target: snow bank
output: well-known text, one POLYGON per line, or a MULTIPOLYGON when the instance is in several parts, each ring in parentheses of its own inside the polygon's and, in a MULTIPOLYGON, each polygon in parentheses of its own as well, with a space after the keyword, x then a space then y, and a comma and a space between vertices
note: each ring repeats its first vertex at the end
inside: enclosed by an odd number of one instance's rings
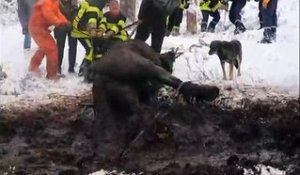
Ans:
MULTIPOLYGON (((280 0, 278 6, 278 31, 277 42, 273 44, 261 44, 257 43, 262 37, 262 30, 257 30, 258 26, 258 15, 257 2, 252 1, 248 2, 243 12, 243 20, 248 30, 244 33, 236 36, 232 34, 234 27, 230 22, 228 18, 224 19, 224 12, 221 13, 221 20, 217 27, 217 32, 214 34, 206 33, 208 34, 199 33, 196 35, 185 34, 185 18, 181 27, 183 35, 176 37, 167 37, 163 45, 163 49, 167 50, 172 47, 178 47, 186 53, 177 59, 174 68, 174 75, 186 81, 189 80, 204 83, 214 83, 221 87, 225 86, 240 87, 269 87, 290 95, 299 95, 299 0, 293 0, 286 1, 280 0), (241 41, 243 49, 242 76, 232 81, 223 81, 220 63, 216 55, 212 56, 208 56, 208 47, 196 48, 189 52, 188 49, 191 44, 197 44, 200 38, 208 43, 213 40, 226 40, 237 39, 241 41), (227 28, 226 32, 223 28, 227 28)), ((49 100, 48 93, 56 93, 68 95, 75 95, 90 90, 91 86, 82 82, 82 78, 64 72, 67 77, 55 83, 50 81, 45 80, 45 78, 37 79, 31 77, 27 75, 27 68, 30 58, 37 47, 33 44, 33 49, 24 52, 22 48, 23 37, 19 23, 15 21, 15 25, 1 25, 1 31, 0 40, 1 44, 0 51, 0 64, 8 75, 8 78, 0 81, 0 105, 16 103, 19 101, 38 102, 45 100, 49 100)), ((79 43, 78 45, 77 65, 80 65, 85 51, 79 43)), ((12 18, 16 17, 16 7, 14 3, 10 3, 10 10, 5 14, 12 18)), ((67 50, 65 50, 65 57, 63 65, 63 71, 67 70, 67 50)), ((45 76, 45 59, 40 68, 45 76)), ((6 1, 1 1, 0 7, 3 7, 6 1)), ((195 5, 192 10, 198 10, 195 5)), ((1 16, 0 19, 6 18, 5 16, 1 16)))

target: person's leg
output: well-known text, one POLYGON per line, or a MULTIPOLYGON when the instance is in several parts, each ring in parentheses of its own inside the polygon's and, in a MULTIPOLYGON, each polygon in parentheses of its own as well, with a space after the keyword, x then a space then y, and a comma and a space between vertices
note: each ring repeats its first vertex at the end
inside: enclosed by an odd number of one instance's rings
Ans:
POLYGON ((236 28, 234 32, 236 34, 241 33, 246 31, 246 29, 243 23, 242 22, 241 11, 246 4, 246 0, 236 0, 238 1, 233 1, 232 6, 230 12, 231 10, 231 22, 233 22, 233 24, 234 24, 236 28))
POLYGON ((67 33, 65 31, 58 28, 55 28, 54 33, 55 38, 56 40, 58 51, 58 72, 61 73, 61 68, 63 60, 64 52, 66 37, 67 33))
POLYGON ((40 71, 39 67, 45 55, 44 51, 40 48, 38 48, 38 49, 35 53, 31 59, 29 64, 29 68, 28 68, 30 73, 34 74, 34 75, 39 77, 40 75, 40 71))
POLYGON ((262 7, 263 27, 264 25, 263 40, 262 38, 261 43, 272 43, 272 34, 273 16, 274 8, 276 7, 274 1, 270 1, 267 7, 268 8, 262 7))
POLYGON ((176 12, 177 14, 176 10, 176 8, 168 18, 167 21, 167 29, 170 33, 173 29, 176 16, 176 12))
POLYGON ((25 34, 24 35, 24 43, 23 48, 26 49, 30 49, 31 47, 31 35, 30 37, 29 33, 25 34))
POLYGON ((182 21, 183 15, 183 10, 182 8, 178 8, 177 12, 176 13, 176 18, 175 16, 174 20, 173 35, 176 36, 177 36, 181 33, 179 33, 180 29, 180 25, 182 21))
POLYGON ((165 35, 166 25, 165 23, 160 23, 162 24, 155 24, 155 26, 153 26, 153 32, 150 34, 152 35, 151 38, 151 47, 158 53, 160 53, 164 38, 165 35))
POLYGON ((71 38, 71 33, 68 34, 69 51, 69 65, 68 72, 72 72, 71 73, 75 72, 74 69, 76 61, 77 49, 77 39, 72 37, 71 38))
POLYGON ((277 4, 277 0, 273 1, 270 1, 267 7, 268 8, 262 7, 263 24, 264 26, 264 31, 263 36, 264 34, 263 40, 262 38, 261 43, 272 43, 273 38, 274 39, 273 35, 273 31, 275 33, 276 31, 276 27, 272 25, 277 25, 277 18, 276 12, 277 4), (272 32, 272 27, 274 27, 274 28, 272 32), (274 24, 275 19, 276 21, 274 24), (275 17, 274 15, 275 13, 275 17))
POLYGON ((208 21, 209 15, 210 12, 208 11, 201 10, 202 15, 201 28, 201 32, 206 32, 207 28, 208 21))
POLYGON ((79 72, 79 76, 83 76, 84 74, 84 69, 88 68, 93 60, 93 53, 94 51, 93 46, 91 42, 91 39, 87 38, 81 38, 77 40, 79 40, 79 41, 85 49, 86 53, 85 52, 85 56, 80 66, 79 72))
MULTIPOLYGON (((40 49, 39 48, 40 53, 37 52, 38 56, 45 54, 47 59, 46 67, 47 73, 46 78, 56 80, 59 78, 57 74, 58 56, 58 52, 55 40, 54 39, 49 32, 47 28, 40 27, 38 26, 33 29, 31 33, 33 38, 40 49)), ((37 59, 35 60, 33 60, 33 65, 36 64, 40 64, 42 59, 40 58, 42 57, 37 57, 37 59)))
POLYGON ((274 6, 272 9, 273 13, 272 18, 271 35, 272 40, 276 40, 277 26, 277 8, 278 0, 274 0, 273 2, 273 6, 274 6))
POLYGON ((39 67, 45 55, 45 52, 43 48, 43 38, 40 33, 43 33, 42 29, 36 28, 32 28, 34 29, 30 29, 30 33, 33 39, 36 43, 38 47, 38 49, 33 56, 30 61, 29 66, 29 72, 30 72, 36 75, 36 76, 40 76, 40 71, 39 67))
POLYGON ((260 27, 259 29, 262 29, 263 27, 263 22, 262 11, 261 13, 262 9, 262 1, 259 0, 258 4, 259 2, 258 7, 259 11, 258 15, 260 27))
POLYGON ((216 12, 211 12, 210 14, 213 18, 213 19, 210 23, 208 27, 208 32, 214 33, 215 29, 215 27, 219 21, 220 19, 220 14, 218 10, 214 11, 216 12))
POLYGON ((135 39, 141 40, 142 41, 146 41, 148 38, 150 34, 150 30, 149 28, 150 26, 148 25, 151 25, 144 22, 143 22, 137 27, 136 36, 135 34, 135 39))

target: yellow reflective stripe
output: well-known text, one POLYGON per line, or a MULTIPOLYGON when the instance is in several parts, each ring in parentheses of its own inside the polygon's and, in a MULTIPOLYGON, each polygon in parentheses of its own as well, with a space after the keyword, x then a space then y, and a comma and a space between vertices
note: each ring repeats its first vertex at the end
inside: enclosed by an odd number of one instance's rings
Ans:
POLYGON ((125 41, 129 39, 128 36, 127 32, 123 30, 122 30, 119 35, 114 35, 114 38, 117 38, 123 40, 121 41, 125 41))
POLYGON ((71 35, 72 37, 77 38, 89 38, 89 35, 87 31, 84 31, 72 30, 71 35))
POLYGON ((106 23, 101 23, 99 27, 99 29, 103 30, 101 31, 106 31, 107 29, 107 28, 105 24, 106 23))
POLYGON ((90 61, 93 61, 93 54, 94 50, 90 39, 85 39, 86 44, 87 44, 90 49, 90 52, 86 53, 85 58, 86 59, 90 61))
POLYGON ((98 7, 90 6, 89 6, 86 11, 89 12, 96 12, 98 17, 99 16, 101 15, 101 11, 98 7))
POLYGON ((225 5, 223 4, 219 1, 217 5, 212 8, 212 11, 215 11, 225 5))
POLYGON ((80 20, 85 12, 89 5, 86 1, 83 1, 81 4, 78 12, 72 23, 73 28, 78 28, 78 24, 80 20))
POLYGON ((114 25, 110 28, 108 29, 112 30, 115 34, 119 33, 119 28, 115 25, 114 25))
POLYGON ((104 31, 108 30, 107 29, 106 22, 107 24, 107 18, 105 17, 104 16, 101 20, 99 27, 99 29, 103 30, 104 31))
POLYGON ((207 11, 211 11, 211 8, 209 8, 210 1, 206 2, 203 2, 203 0, 200 4, 200 9, 203 10, 207 11))
POLYGON ((119 20, 118 23, 119 27, 123 28, 121 29, 125 28, 125 21, 123 20, 119 20))
POLYGON ((97 19, 95 18, 91 18, 88 20, 88 24, 95 24, 96 26, 97 22, 97 19))

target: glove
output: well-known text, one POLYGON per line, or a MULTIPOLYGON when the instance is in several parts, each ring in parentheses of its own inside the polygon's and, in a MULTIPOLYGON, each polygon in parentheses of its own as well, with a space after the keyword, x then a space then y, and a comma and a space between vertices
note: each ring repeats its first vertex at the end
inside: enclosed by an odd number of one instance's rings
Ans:
POLYGON ((114 34, 114 32, 112 31, 108 31, 108 33, 107 31, 103 37, 104 39, 108 39, 112 37, 114 34))
POLYGON ((219 96, 219 88, 215 86, 203 85, 194 84, 191 82, 184 82, 179 89, 179 93, 181 93, 188 104, 189 103, 197 102, 205 100, 207 101, 211 101, 215 99, 219 96))
POLYGON ((103 37, 104 31, 102 30, 98 30, 96 34, 96 37, 99 38, 103 37))
POLYGON ((90 29, 89 33, 92 38, 98 37, 97 36, 97 30, 95 29, 90 29))
POLYGON ((268 4, 269 4, 270 0, 263 0, 262 5, 264 8, 267 8, 268 4))

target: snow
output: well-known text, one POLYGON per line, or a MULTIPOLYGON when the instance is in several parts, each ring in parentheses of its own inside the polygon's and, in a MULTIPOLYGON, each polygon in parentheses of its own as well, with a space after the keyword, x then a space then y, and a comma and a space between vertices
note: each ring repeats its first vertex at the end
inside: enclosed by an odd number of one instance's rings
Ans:
MULTIPOLYGON (((221 87, 225 86, 242 87, 253 87, 253 89, 260 87, 268 87, 286 95, 299 96, 299 0, 288 0, 290 1, 279 0, 278 9, 278 21, 277 42, 272 44, 261 44, 257 43, 262 37, 262 30, 257 30, 258 26, 258 17, 257 2, 249 1, 243 11, 243 20, 248 30, 244 33, 236 36, 232 35, 234 28, 228 18, 224 19, 225 11, 221 15, 221 20, 216 29, 218 31, 214 34, 202 34, 192 35, 185 33, 185 18, 181 26, 182 35, 178 37, 171 37, 166 38, 162 49, 167 50, 173 47, 178 47, 185 52, 182 56, 177 59, 174 68, 174 75, 186 81, 189 80, 204 83, 214 83, 221 87), (232 81, 223 81, 220 63, 216 55, 212 56, 208 56, 208 48, 194 48, 191 53, 188 51, 191 44, 197 44, 200 38, 208 43, 213 40, 226 40, 237 39, 241 41, 243 49, 242 76, 232 81), (225 32, 224 28, 229 28, 225 32)), ((35 43, 30 51, 23 51, 22 47, 23 43, 23 38, 20 25, 16 21, 16 7, 12 6, 10 11, 6 9, 8 3, 1 1, 0 32, 0 65, 7 74, 8 78, 0 81, 0 105, 4 106, 8 105, 44 103, 51 101, 50 94, 74 95, 78 95, 91 89, 91 85, 83 83, 83 80, 74 75, 64 72, 67 76, 57 82, 49 81, 44 78, 34 78, 29 76, 27 72, 28 64, 32 55, 36 49, 35 43)), ((273 171, 266 171, 267 167, 262 167, 262 175, 271 175, 284 174, 280 170, 270 169, 273 171)), ((78 44, 77 66, 76 71, 83 58, 84 50, 80 44, 78 44)), ((67 69, 67 50, 66 48, 63 71, 67 69)), ((103 170, 93 173, 93 175, 101 175, 107 173, 103 170)), ((41 69, 45 76, 45 59, 42 64, 41 69)), ((196 10, 199 8, 194 6, 190 8, 196 10)), ((197 11, 199 19, 201 18, 199 11, 197 11)))
MULTIPOLYGON (((185 18, 180 28, 183 35, 177 37, 166 37, 162 49, 167 50, 173 47, 178 47, 185 52, 182 56, 177 59, 174 68, 174 74, 183 80, 189 80, 202 83, 214 83, 221 87, 224 86, 238 86, 269 87, 290 95, 299 95, 299 0, 291 0, 285 3, 281 0, 278 5, 278 31, 277 42, 272 44, 261 44, 257 43, 262 37, 262 30, 258 30, 257 3, 253 1, 248 2, 243 11, 243 20, 248 29, 245 33, 238 35, 231 35, 235 27, 226 19, 222 18, 216 29, 217 33, 202 33, 195 35, 190 35, 185 32, 185 18), (226 40, 237 39, 241 41, 243 48, 242 77, 237 77, 232 81, 223 81, 221 67, 217 56, 208 56, 208 47, 194 48, 191 53, 188 51, 191 44, 197 44, 200 38, 208 43, 214 40, 226 40), (224 28, 229 28, 225 32, 224 28)), ((0 64, 8 75, 8 78, 0 82, 0 105, 16 104, 21 101, 26 102, 37 102, 41 103, 49 100, 48 93, 56 93, 66 95, 77 95, 89 90, 92 86, 82 82, 82 78, 66 73, 66 78, 62 79, 57 82, 48 81, 44 78, 39 79, 28 76, 27 71, 27 67, 31 57, 36 49, 35 44, 30 51, 23 51, 22 47, 23 43, 23 38, 19 23, 7 25, 1 25, 1 33, 0 64)), ((78 48, 77 65, 80 65, 82 59, 85 51, 79 43, 78 48)), ((64 63, 63 70, 67 69, 67 50, 66 48, 64 63)), ((45 59, 42 64, 41 69, 45 75, 45 59)), ((14 19, 16 14, 12 13, 9 19, 14 19)), ((221 12, 221 17, 224 17, 225 12, 221 12)), ((197 10, 196 5, 190 9, 197 10)), ((202 18, 198 10, 198 18, 202 18)), ((1 20, 8 17, 8 13, 1 20)))

